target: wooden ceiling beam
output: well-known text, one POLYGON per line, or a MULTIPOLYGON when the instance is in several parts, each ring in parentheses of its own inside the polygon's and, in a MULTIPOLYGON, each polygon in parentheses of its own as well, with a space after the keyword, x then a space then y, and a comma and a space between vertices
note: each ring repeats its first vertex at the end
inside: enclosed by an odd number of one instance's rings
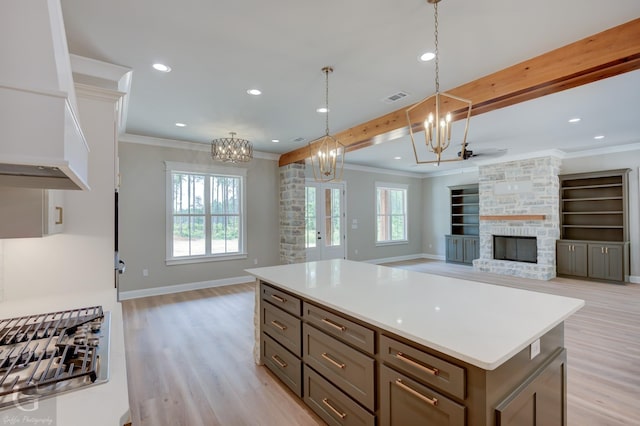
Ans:
MULTIPOLYGON (((472 116, 480 114, 617 75, 634 70, 640 69, 640 18, 633 20, 507 68, 447 91, 447 93, 473 101, 472 116)), ((402 108, 333 135, 350 151, 363 148, 389 139, 400 134, 408 134, 408 126, 406 116, 406 108, 402 108)), ((279 161, 280 166, 302 161, 309 156, 310 148, 307 146, 282 154, 279 161)), ((414 109, 415 115, 427 117, 426 106, 424 112, 414 109)))

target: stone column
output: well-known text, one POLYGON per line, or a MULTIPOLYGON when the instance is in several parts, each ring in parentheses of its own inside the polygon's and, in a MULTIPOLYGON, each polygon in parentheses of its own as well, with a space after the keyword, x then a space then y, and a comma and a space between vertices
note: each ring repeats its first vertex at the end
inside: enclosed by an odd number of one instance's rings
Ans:
POLYGON ((280 167, 280 260, 282 264, 288 264, 304 262, 306 260, 305 247, 305 164, 293 163, 286 166, 280 167))

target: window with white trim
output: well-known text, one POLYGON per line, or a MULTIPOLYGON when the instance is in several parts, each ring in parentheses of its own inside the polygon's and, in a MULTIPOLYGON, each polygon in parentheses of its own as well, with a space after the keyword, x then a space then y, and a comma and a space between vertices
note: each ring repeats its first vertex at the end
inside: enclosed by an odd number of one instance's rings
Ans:
POLYGON ((376 182, 376 244, 384 244, 403 243, 407 242, 407 192, 408 186, 399 184, 376 182))
POLYGON ((245 196, 246 169, 166 162, 167 184, 167 264, 173 264, 241 258, 246 258, 246 235, 245 196))

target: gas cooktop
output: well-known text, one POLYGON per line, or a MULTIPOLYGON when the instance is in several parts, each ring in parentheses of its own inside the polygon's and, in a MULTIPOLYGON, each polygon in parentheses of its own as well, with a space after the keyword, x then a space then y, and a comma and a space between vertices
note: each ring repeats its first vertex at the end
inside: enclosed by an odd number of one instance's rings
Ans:
POLYGON ((105 382, 109 376, 108 365, 110 312, 103 312, 101 305, 77 309, 5 319, 0 319, 0 410, 26 401, 56 396, 62 393, 105 382))

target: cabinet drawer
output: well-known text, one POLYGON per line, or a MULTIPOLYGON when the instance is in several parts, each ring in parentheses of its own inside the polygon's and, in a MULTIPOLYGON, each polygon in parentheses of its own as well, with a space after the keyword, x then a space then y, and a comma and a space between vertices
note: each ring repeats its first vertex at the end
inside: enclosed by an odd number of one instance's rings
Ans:
POLYGON ((369 413, 336 387, 331 384, 310 368, 305 367, 304 372, 304 402, 326 422, 330 425, 365 426, 375 426, 375 416, 369 413))
POLYGON ((304 348, 303 361, 321 374, 346 393, 372 411, 375 409, 375 360, 343 343, 306 323, 303 324, 304 348))
POLYGON ((261 303, 262 313, 262 330, 293 353, 299 357, 302 355, 301 344, 301 323, 300 319, 277 308, 267 303, 261 303))
POLYGON ((261 282, 260 290, 262 299, 267 301, 292 314, 297 316, 301 316, 301 308, 302 304, 300 299, 296 297, 269 286, 261 282))
POLYGON ((386 366, 381 366, 380 373, 380 425, 384 426, 425 425, 452 426, 465 426, 465 407, 455 402, 408 377, 386 366))
POLYGON ((340 339, 373 355, 375 350, 375 335, 374 331, 311 304, 304 302, 303 307, 303 315, 304 319, 311 323, 319 329, 340 339))
POLYGON ((262 335, 262 359, 265 365, 285 384, 298 396, 302 398, 301 361, 285 349, 274 340, 264 333, 262 335))
POLYGON ((461 399, 465 399, 465 393, 466 385, 464 368, 455 365, 415 348, 399 342, 386 336, 380 336, 380 354, 382 362, 392 366, 398 370, 412 376, 428 385, 461 399))

